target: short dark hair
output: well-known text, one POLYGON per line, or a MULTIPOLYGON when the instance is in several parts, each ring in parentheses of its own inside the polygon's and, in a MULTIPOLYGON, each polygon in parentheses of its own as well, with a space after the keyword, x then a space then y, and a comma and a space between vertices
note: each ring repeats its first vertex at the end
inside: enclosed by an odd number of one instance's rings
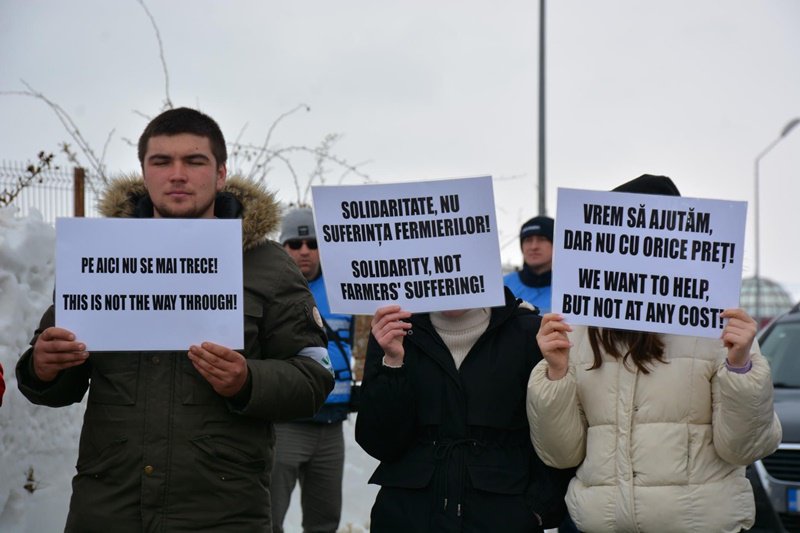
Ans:
POLYGON ((151 137, 162 135, 171 136, 186 133, 208 138, 218 167, 226 163, 227 157, 227 151, 225 139, 217 123, 209 116, 197 110, 185 107, 166 110, 150 121, 141 135, 138 142, 138 157, 141 165, 143 166, 148 143, 151 137))

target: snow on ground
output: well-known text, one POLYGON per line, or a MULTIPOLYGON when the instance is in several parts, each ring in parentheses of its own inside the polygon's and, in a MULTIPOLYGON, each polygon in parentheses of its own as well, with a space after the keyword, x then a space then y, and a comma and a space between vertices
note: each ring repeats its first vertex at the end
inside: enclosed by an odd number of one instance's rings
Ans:
MULTIPOLYGON (((4 366, 7 389, 0 412, 0 533, 45 533, 63 531, 71 491, 70 482, 75 470, 79 435, 84 405, 78 405, 55 409, 31 404, 19 393, 14 375, 14 367, 19 356, 29 345, 29 341, 41 315, 51 302, 53 289, 55 230, 35 212, 25 218, 15 217, 15 209, 0 207, 0 362, 4 366)), ((344 502, 340 532, 364 532, 369 530, 369 512, 378 488, 367 484, 367 480, 378 463, 363 452, 354 440, 355 416, 344 424, 346 455, 344 482, 344 502)), ((291 508, 285 521, 286 531, 290 533, 302 531, 298 500, 300 491, 296 488, 291 508)))
POLYGON ((62 530, 68 506, 69 486, 77 455, 78 438, 83 407, 79 405, 60 409, 52 409, 30 404, 17 390, 14 368, 19 355, 26 349, 40 317, 51 301, 53 288, 55 230, 36 213, 26 218, 15 218, 12 208, 2 208, 0 212, 0 362, 4 366, 7 388, 0 413, 0 532, 45 532, 62 530))
MULTIPOLYGON (((355 421, 355 415, 351 415, 349 420, 343 423, 345 439, 345 466, 343 484, 343 506, 340 524, 339 533, 361 533, 369 531, 369 522, 370 510, 377 494, 379 486, 367 485, 367 481, 379 463, 363 451, 355 441, 354 435, 355 421)), ((284 528, 287 533, 302 532, 298 485, 293 492, 291 505, 284 522, 284 528)))

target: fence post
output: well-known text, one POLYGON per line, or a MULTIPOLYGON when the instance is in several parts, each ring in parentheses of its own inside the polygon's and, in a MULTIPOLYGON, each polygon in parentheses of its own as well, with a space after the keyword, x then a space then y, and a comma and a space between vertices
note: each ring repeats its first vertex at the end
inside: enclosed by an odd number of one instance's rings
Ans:
POLYGON ((75 167, 73 175, 74 187, 73 185, 74 199, 74 217, 85 217, 85 199, 84 194, 85 170, 81 167, 75 167))

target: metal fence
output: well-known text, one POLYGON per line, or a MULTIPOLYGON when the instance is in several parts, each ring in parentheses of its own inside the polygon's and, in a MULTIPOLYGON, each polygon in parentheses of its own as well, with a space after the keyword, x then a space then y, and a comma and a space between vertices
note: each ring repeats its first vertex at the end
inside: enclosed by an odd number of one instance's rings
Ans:
MULTIPOLYGON (((73 168, 46 168, 18 193, 10 205, 17 208, 17 216, 28 216, 33 209, 38 210, 46 222, 54 223, 57 217, 97 217, 97 198, 92 189, 86 186, 86 172, 82 167, 73 168)), ((1 161, 0 166, 0 192, 15 190, 20 179, 30 176, 28 169, 29 164, 15 161, 1 161)))

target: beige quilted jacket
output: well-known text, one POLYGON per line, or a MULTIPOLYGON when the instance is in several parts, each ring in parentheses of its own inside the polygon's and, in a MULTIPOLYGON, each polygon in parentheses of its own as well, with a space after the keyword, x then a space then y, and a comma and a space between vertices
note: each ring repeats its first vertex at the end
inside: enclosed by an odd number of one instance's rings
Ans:
POLYGON ((545 373, 548 364, 543 360, 533 369, 528 386, 527 410, 533 444, 544 462, 559 469, 580 465, 566 498, 569 511, 579 529, 586 532, 644 532, 648 533, 687 532, 733 532, 752 526, 755 512, 751 486, 745 475, 745 466, 777 449, 782 430, 773 409, 773 393, 769 365, 754 342, 751 371, 742 375, 728 371, 724 364, 726 353, 719 340, 664 334, 666 364, 657 364, 649 374, 639 373, 633 365, 628 368, 605 354, 601 368, 589 371, 593 358, 585 326, 573 326, 569 373, 560 380, 550 382, 545 373))

